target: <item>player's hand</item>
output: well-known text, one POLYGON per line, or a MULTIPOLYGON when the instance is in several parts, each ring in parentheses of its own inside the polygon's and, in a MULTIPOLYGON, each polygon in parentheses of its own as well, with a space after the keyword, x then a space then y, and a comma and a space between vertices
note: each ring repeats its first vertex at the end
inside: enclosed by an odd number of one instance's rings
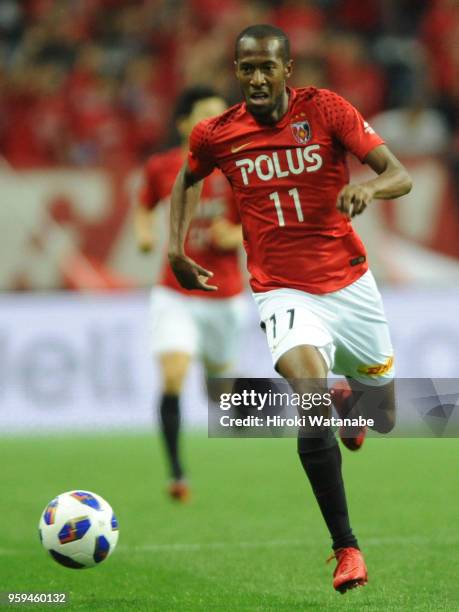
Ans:
POLYGON ((373 190, 369 187, 365 185, 353 184, 349 184, 342 189, 338 195, 337 202, 337 209, 350 218, 362 213, 373 198, 373 190))
POLYGON ((219 287, 207 284, 207 280, 213 276, 213 273, 203 268, 190 258, 183 254, 169 254, 169 261, 172 269, 178 281, 182 287, 189 290, 196 289, 200 289, 206 291, 216 291, 219 287))
POLYGON ((242 233, 241 226, 232 223, 224 218, 218 218, 213 221, 210 230, 210 236, 213 244, 220 249, 225 250, 233 250, 238 248, 242 242, 242 233))

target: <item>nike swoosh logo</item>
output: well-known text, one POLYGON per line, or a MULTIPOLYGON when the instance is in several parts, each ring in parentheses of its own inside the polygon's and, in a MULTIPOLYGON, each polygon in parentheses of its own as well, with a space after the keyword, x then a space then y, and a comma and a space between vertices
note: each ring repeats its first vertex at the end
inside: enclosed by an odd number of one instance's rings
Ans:
POLYGON ((242 144, 242 145, 235 147, 231 147, 231 151, 232 153, 236 153, 241 150, 252 144, 255 141, 250 141, 248 142, 242 144))

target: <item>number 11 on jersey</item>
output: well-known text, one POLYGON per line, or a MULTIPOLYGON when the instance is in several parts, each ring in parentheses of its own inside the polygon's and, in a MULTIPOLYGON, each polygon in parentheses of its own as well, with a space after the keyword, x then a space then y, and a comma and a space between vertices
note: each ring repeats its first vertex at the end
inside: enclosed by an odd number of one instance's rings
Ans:
MULTIPOLYGON (((290 190, 289 189, 288 193, 293 199, 294 205, 296 210, 297 216, 299 222, 303 222, 304 220, 303 212, 301 207, 301 203, 298 191, 298 189, 294 188, 290 190)), ((285 226, 285 221, 281 204, 280 198, 278 192, 272 192, 269 196, 270 199, 274 201, 275 208, 278 216, 279 226, 285 226)))

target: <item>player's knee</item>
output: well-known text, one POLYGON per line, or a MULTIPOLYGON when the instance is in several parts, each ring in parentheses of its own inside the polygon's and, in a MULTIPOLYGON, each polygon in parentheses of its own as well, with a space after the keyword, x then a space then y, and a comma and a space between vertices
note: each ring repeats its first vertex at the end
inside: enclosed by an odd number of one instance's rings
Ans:
POLYGON ((184 381, 184 377, 181 373, 177 372, 168 372, 163 378, 163 393, 170 395, 179 395, 182 390, 184 381))
POLYGON ((172 367, 167 367, 163 369, 163 392, 167 394, 178 395, 181 393, 183 387, 186 374, 186 369, 179 367, 176 368, 172 367))
POLYGON ((310 345, 300 345, 294 347, 282 355, 277 362, 276 369, 284 378, 291 379, 326 379, 328 367, 323 357, 317 347, 310 345))
POLYGON ((186 354, 176 353, 178 354, 165 354, 160 357, 160 362, 162 377, 163 392, 167 394, 178 395, 181 393, 190 362, 190 357, 186 354))

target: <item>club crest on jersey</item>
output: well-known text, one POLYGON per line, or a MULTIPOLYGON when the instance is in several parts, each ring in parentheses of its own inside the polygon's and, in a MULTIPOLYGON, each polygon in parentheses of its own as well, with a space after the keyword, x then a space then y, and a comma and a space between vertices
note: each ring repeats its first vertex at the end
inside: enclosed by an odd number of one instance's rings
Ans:
POLYGON ((295 139, 299 144, 306 144, 310 140, 311 136, 311 129, 308 121, 303 120, 303 121, 294 122, 291 125, 292 132, 295 139))

